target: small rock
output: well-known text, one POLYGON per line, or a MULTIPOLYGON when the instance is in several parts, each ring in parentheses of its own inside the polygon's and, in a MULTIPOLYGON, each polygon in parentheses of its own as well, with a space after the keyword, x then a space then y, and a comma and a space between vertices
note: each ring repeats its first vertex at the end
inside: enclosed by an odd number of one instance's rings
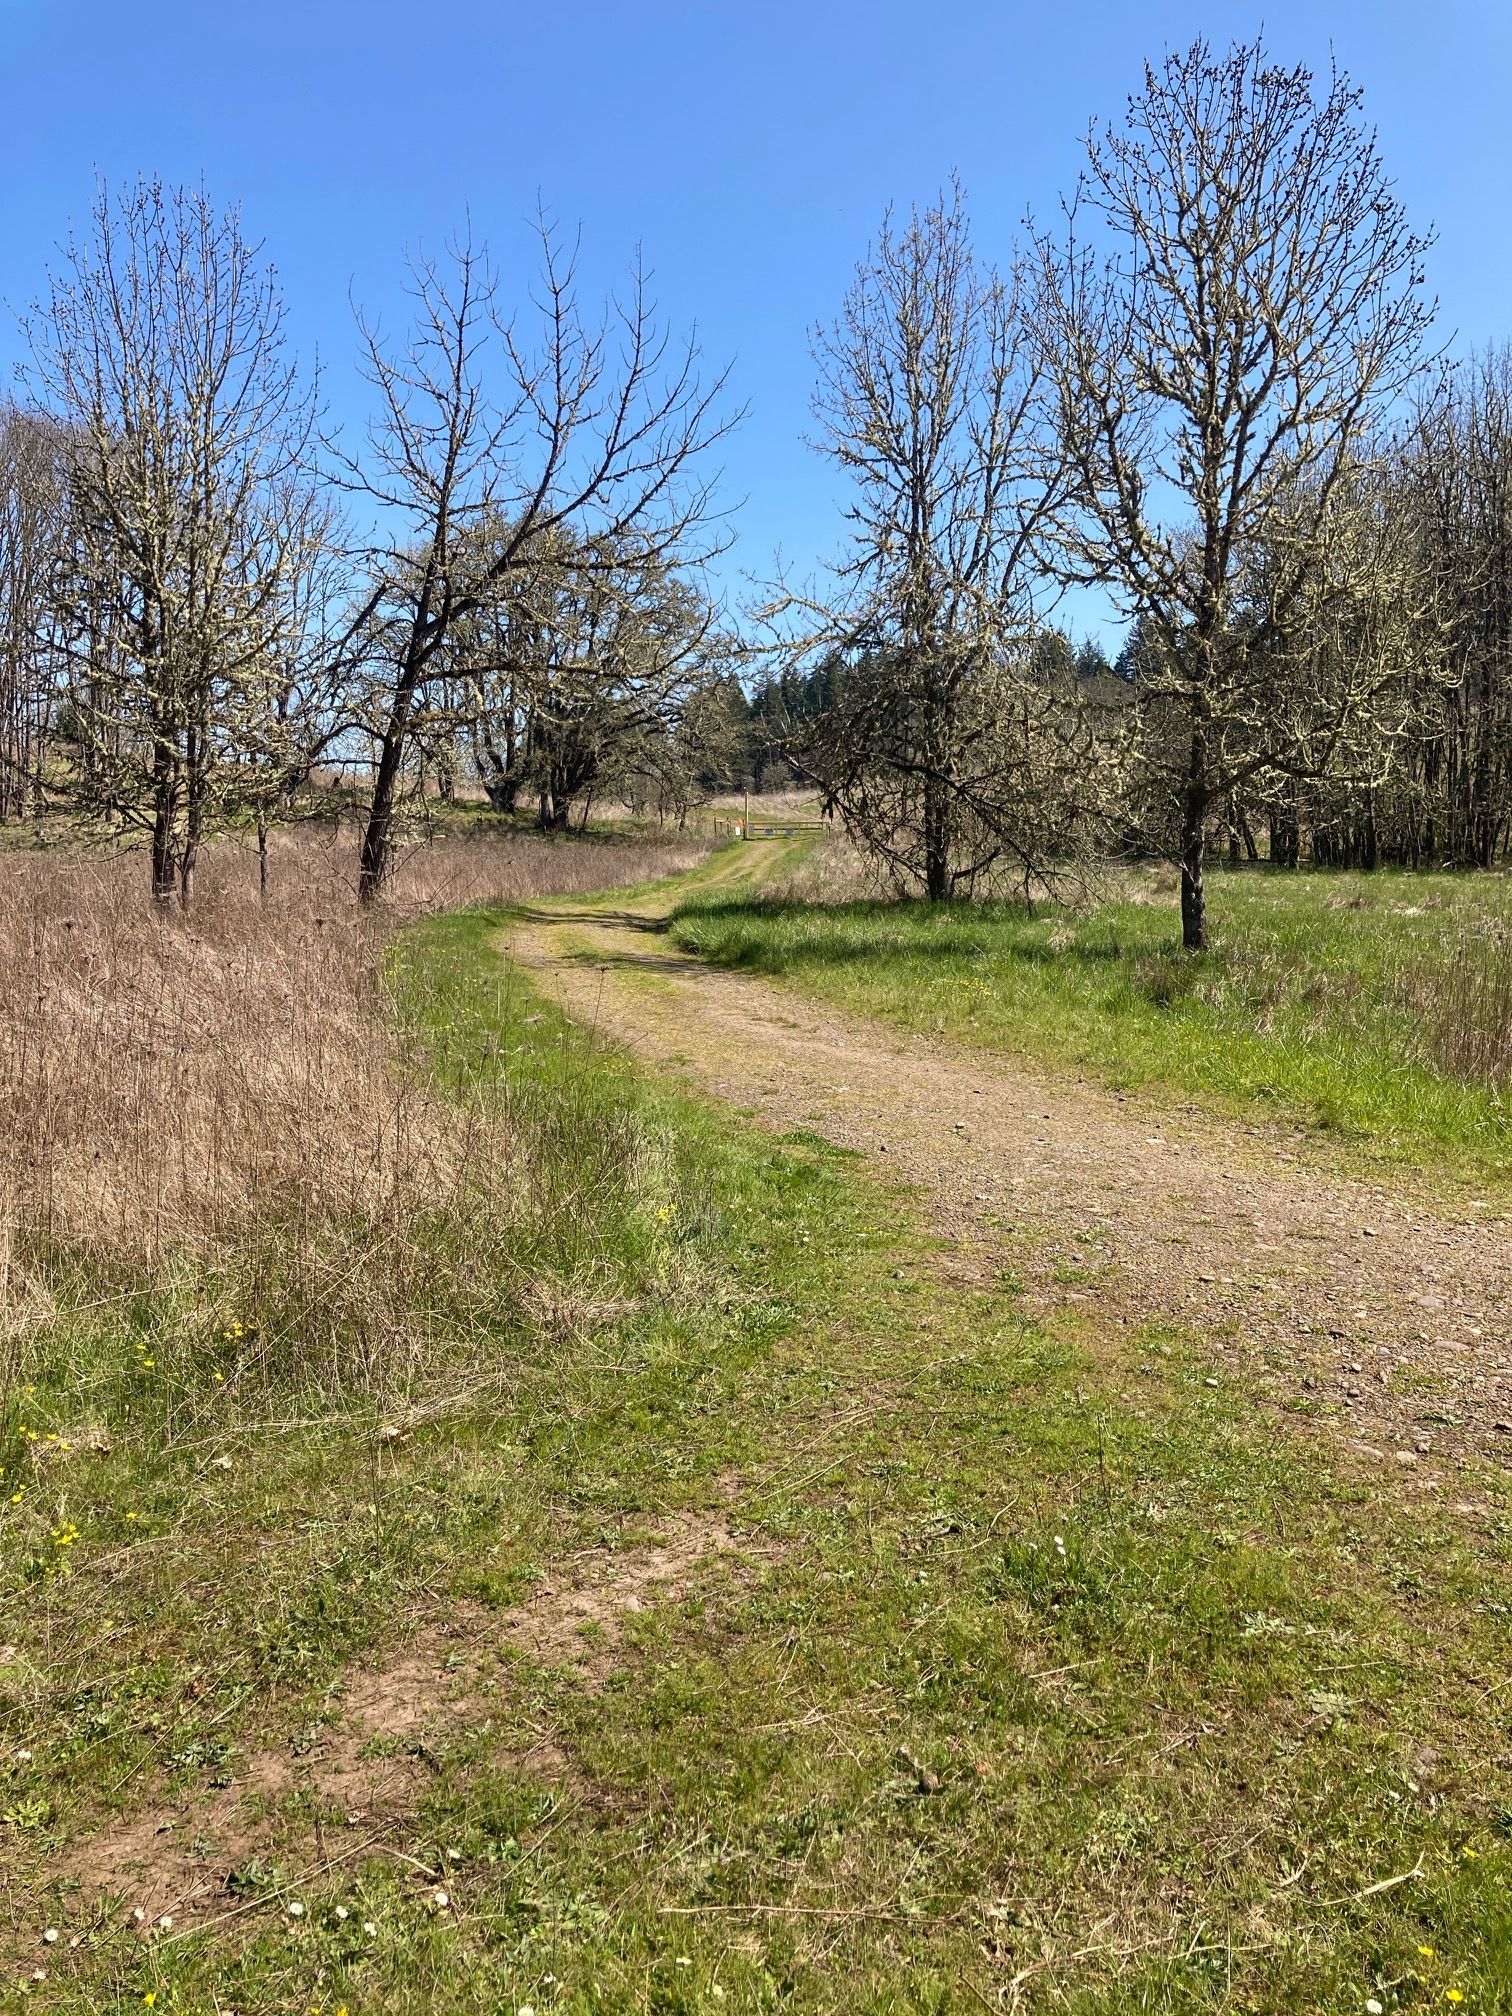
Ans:
POLYGON ((1394 1452, 1395 1458, 1399 1463, 1408 1466, 1415 1466, 1419 1460, 1418 1455, 1412 1451, 1399 1449, 1394 1452))

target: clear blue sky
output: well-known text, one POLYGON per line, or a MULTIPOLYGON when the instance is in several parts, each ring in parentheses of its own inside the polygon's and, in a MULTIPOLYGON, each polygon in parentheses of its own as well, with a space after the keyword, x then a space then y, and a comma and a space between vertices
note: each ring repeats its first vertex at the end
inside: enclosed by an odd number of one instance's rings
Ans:
MULTIPOLYGON (((810 325, 831 313, 886 204, 928 196, 953 166, 963 174, 984 250, 1005 251, 1027 206, 1044 215, 1075 176, 1087 118, 1119 112, 1144 59, 1203 30, 1219 41, 1263 27, 1274 55, 1326 65, 1331 45, 1359 83, 1413 221, 1440 231, 1432 268, 1445 330, 1469 345, 1511 335, 1512 7, 1508 0, 1286 0, 1259 10, 1219 0, 932 0, 744 0, 744 4, 509 4, 509 0, 269 0, 239 7, 172 0, 0 0, 0 299, 23 307, 70 219, 85 215, 96 171, 113 181, 143 170, 205 183, 219 202, 236 202, 280 269, 300 350, 321 352, 333 414, 360 419, 348 290, 393 325, 404 246, 442 237, 468 209, 513 287, 523 288, 537 191, 566 224, 582 223, 589 282, 612 282, 639 240, 673 322, 697 321, 709 356, 733 361, 733 390, 751 414, 724 458, 739 538, 733 565, 765 573, 778 545, 799 570, 835 546, 837 522, 831 473, 806 447, 810 325)), ((19 347, 8 317, 0 336, 0 367, 8 372, 19 347)))

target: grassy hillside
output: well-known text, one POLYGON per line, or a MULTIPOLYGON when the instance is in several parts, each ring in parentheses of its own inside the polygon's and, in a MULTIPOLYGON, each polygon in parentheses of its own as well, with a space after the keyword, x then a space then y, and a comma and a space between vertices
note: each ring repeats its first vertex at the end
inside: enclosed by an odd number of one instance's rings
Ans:
POLYGON ((1210 892, 1217 947, 1205 956, 1181 953, 1170 878, 1154 871, 1117 873, 1099 900, 1080 911, 1009 904, 931 905, 833 899, 832 878, 816 868, 773 895, 690 894, 673 925, 677 942, 714 960, 793 980, 841 1006, 1097 1075, 1113 1085, 1148 1087, 1348 1135, 1377 1154, 1505 1173, 1512 1165, 1507 1091, 1512 1078, 1512 887, 1503 876, 1300 874, 1242 871, 1215 874, 1210 892))

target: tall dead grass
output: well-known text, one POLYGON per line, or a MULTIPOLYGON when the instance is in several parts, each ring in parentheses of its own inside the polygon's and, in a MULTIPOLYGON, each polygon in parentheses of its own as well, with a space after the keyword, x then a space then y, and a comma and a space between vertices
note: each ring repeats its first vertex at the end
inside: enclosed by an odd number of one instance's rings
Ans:
MULTIPOLYGON (((692 864, 698 845, 548 843, 525 838, 441 840, 407 856, 380 911, 363 914, 352 898, 350 840, 307 829, 275 840, 269 901, 259 900, 255 856, 228 843, 211 851, 199 904, 188 920, 153 916, 136 857, 9 852, 0 861, 0 1301, 12 1344, 50 1316, 70 1281, 129 1299, 150 1285, 181 1284, 188 1328, 235 1320, 261 1359, 323 1357, 346 1378, 368 1379, 419 1353, 438 1305, 465 1329, 471 1280, 455 1238, 499 1241, 541 1205, 540 1130, 526 1135, 501 1088, 475 1084, 460 1102, 409 1065, 385 979, 385 951, 399 925, 438 908, 502 903, 641 880, 692 864), (433 1233, 443 1220, 454 1237, 444 1257, 433 1233), (449 1275, 440 1304, 431 1292, 439 1268, 449 1275)), ((497 1266, 475 1293, 498 1297, 497 1266)))
POLYGON ((1474 929, 1462 929, 1455 938, 1398 969, 1395 988, 1416 1032, 1416 1047, 1423 1062, 1445 1075, 1504 1095, 1512 1086, 1512 930, 1494 919, 1482 918, 1474 929))

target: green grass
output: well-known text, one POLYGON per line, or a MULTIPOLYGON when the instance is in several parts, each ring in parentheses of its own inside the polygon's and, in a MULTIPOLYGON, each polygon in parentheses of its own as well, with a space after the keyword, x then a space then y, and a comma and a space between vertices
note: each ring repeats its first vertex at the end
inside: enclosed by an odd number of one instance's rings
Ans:
POLYGON ((232 1378, 237 1340, 185 1334, 188 1288, 101 1315, 80 1279, 30 1339, 5 1464, 26 1490, 6 1518, 4 1849, 19 1982, 46 1967, 26 2004, 47 2009, 300 2012, 953 2012, 1014 2006, 1079 2012, 1416 2009, 1512 2010, 1512 1819, 1500 1790, 1511 1524, 1499 1481, 1483 1481, 1479 1520, 1388 1495, 1252 1413, 1194 1337, 1035 1326, 1014 1295, 946 1285, 901 1199, 807 1131, 776 1142, 593 1051, 497 962, 494 918, 473 914, 426 923, 400 943, 392 976, 419 1070, 467 1099, 504 1080, 537 1191, 492 1263, 457 1224, 430 1224, 432 1352, 397 1391, 357 1395, 304 1384, 293 1349, 259 1383, 232 1378), (71 1843, 151 1797, 206 1798, 261 1753, 299 1762, 337 1721, 344 1682, 401 1654, 419 1619, 453 1625, 463 1702, 432 1743, 412 1808, 387 1820, 386 1849, 345 1860, 343 1817, 294 1782, 277 1800, 273 1835, 208 1932, 146 1940, 90 1912, 67 1878, 71 1843), (506 1634, 515 1606, 595 1560, 631 1561, 672 1515, 720 1517, 735 1544, 627 1619, 596 1684, 506 1634), (529 1317, 545 1286, 583 1312, 563 1327, 529 1317), (449 1911, 414 1865, 447 1872, 449 1911))
POLYGON ((1154 875, 1120 875, 1106 899, 1084 913, 1001 904, 824 903, 694 890, 673 920, 676 942, 713 960, 794 981, 840 1006, 1063 1067, 1078 1067, 1117 1087, 1160 1089, 1343 1136, 1375 1155, 1504 1174, 1512 1165, 1507 1093, 1453 1068, 1467 981, 1474 996, 1469 1012, 1496 1025, 1484 1034, 1503 1042, 1507 1006, 1482 978, 1478 947, 1503 942, 1512 920, 1512 887, 1503 876, 1275 873, 1262 870, 1215 873, 1209 891, 1217 948, 1201 956, 1181 953, 1173 897, 1154 875))

